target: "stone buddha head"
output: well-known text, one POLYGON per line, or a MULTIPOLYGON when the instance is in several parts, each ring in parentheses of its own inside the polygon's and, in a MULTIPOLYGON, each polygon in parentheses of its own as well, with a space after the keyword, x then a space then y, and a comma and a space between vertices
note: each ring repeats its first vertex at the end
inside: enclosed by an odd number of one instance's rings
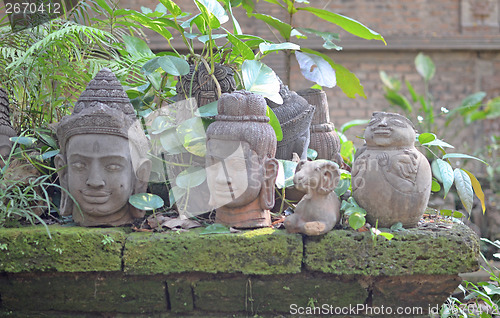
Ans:
POLYGON ((210 190, 210 203, 216 210, 216 222, 235 227, 244 228, 266 227, 270 225, 270 218, 269 209, 274 206, 274 185, 278 170, 278 164, 275 157, 277 139, 274 130, 268 123, 269 119, 266 115, 266 102, 262 96, 243 91, 237 91, 230 94, 223 94, 218 103, 218 115, 215 122, 210 125, 207 130, 207 142, 206 167, 208 185, 210 190))
POLYGON ((369 147, 409 147, 414 145, 416 137, 416 132, 414 127, 410 120, 400 114, 383 112, 374 112, 364 134, 366 145, 369 147))
POLYGON ((72 214, 75 222, 83 226, 119 226, 132 223, 135 218, 143 217, 144 213, 129 204, 128 199, 133 194, 145 192, 151 169, 151 162, 146 156, 151 145, 144 133, 125 92, 115 76, 109 69, 105 68, 96 75, 81 95, 71 115, 63 118, 56 129, 60 147, 60 153, 55 160, 62 187, 67 190, 78 204, 74 203, 67 194, 63 192, 61 210, 63 216, 72 214))
POLYGON ((17 135, 11 124, 10 120, 9 101, 8 96, 4 89, 0 87, 0 168, 3 168, 5 166, 5 162, 9 156, 12 148, 12 143, 10 139, 11 137, 15 137, 17 135))

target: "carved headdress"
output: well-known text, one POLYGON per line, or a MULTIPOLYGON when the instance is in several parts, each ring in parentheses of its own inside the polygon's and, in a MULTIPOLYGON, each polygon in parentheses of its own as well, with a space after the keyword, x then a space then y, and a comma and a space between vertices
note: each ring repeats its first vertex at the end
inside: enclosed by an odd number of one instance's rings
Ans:
POLYGON ((2 88, 0 86, 0 135, 4 135, 10 137, 14 137, 17 135, 11 124, 10 117, 9 101, 7 92, 2 88))

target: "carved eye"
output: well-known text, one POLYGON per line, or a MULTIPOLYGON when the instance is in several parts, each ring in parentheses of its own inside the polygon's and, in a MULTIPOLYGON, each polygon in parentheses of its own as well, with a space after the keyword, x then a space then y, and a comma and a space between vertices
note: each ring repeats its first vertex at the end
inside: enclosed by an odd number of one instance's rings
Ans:
POLYGON ((121 165, 117 164, 110 164, 106 166, 106 170, 113 172, 120 171, 121 171, 123 167, 121 165))
POLYGON ((396 119, 391 119, 390 121, 390 125, 391 124, 395 126, 405 128, 406 126, 406 125, 403 121, 396 119))
POLYGON ((82 170, 86 168, 86 165, 84 163, 80 162, 75 162, 71 164, 71 167, 75 169, 76 170, 82 170))
POLYGON ((368 122, 368 126, 370 126, 378 124, 381 120, 381 118, 377 117, 372 119, 371 119, 369 123, 368 122))

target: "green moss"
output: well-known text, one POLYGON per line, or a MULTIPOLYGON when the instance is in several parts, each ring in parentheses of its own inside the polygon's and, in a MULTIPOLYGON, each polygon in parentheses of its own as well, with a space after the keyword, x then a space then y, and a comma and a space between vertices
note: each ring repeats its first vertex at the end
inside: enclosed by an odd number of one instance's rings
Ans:
POLYGON ((40 226, 26 227, 15 229, 1 229, 0 234, 0 244, 4 247, 0 255, 0 272, 8 272, 12 273, 34 271, 53 271, 74 272, 97 271, 121 271, 121 253, 126 235, 124 229, 116 228, 101 228, 63 227, 54 225, 49 227, 52 239, 47 234, 45 228, 40 226))
POLYGON ((263 274, 273 274, 296 273, 301 271, 302 257, 302 237, 298 235, 290 235, 283 231, 276 231, 272 230, 267 232, 261 230, 249 231, 238 234, 222 234, 200 235, 201 228, 184 233, 169 232, 156 234, 146 233, 133 233, 127 239, 124 254, 124 271, 131 274, 164 274, 186 272, 226 273, 263 274))
POLYGON ((307 270, 338 274, 357 274, 371 276, 387 275, 444 274, 453 274, 471 271, 478 269, 479 243, 477 235, 465 225, 453 224, 450 229, 437 225, 433 225, 394 232, 394 237, 390 242, 380 236, 374 245, 370 232, 361 233, 350 231, 332 231, 322 237, 310 237, 306 239, 304 247, 305 251, 305 264, 307 270))

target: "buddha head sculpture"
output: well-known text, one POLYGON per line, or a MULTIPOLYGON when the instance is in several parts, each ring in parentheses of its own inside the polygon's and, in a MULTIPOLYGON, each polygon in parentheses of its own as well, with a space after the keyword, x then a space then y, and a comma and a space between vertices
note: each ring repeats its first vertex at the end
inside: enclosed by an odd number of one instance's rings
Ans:
POLYGON ((288 86, 283 84, 280 79, 280 95, 283 100, 283 104, 279 104, 267 99, 268 104, 272 109, 279 121, 283 132, 283 139, 277 143, 276 159, 292 160, 293 153, 297 153, 302 160, 307 159, 307 152, 310 142, 310 128, 315 110, 315 106, 309 104, 304 98, 293 91, 289 90, 288 86))
POLYGON ((10 118, 9 101, 8 96, 6 92, 3 88, 0 88, 0 168, 4 167, 5 163, 4 161, 8 158, 12 148, 12 143, 10 138, 16 136, 16 132, 13 128, 11 124, 10 118))
POLYGON ((375 112, 364 134, 366 144, 359 152, 353 164, 352 173, 352 182, 353 196, 357 203, 367 211, 367 220, 373 225, 378 224, 379 227, 389 227, 398 222, 402 223, 404 227, 416 227, 428 203, 432 183, 431 168, 425 156, 414 147, 416 133, 413 125, 407 118, 395 113, 375 112))
POLYGON ((223 94, 218 103, 218 115, 215 122, 210 125, 207 130, 207 144, 206 165, 207 179, 210 192, 210 205, 216 208, 216 222, 239 228, 252 228, 270 226, 270 215, 269 211, 274 205, 274 186, 278 170, 278 164, 275 158, 276 146, 276 136, 274 130, 268 123, 269 119, 266 115, 266 102, 262 96, 243 91, 237 91, 230 94, 223 94))
POLYGON ((56 129, 60 147, 60 153, 55 160, 61 184, 73 197, 78 204, 77 206, 64 191, 60 208, 63 215, 73 215, 74 222, 83 226, 119 226, 132 223, 134 219, 144 216, 144 212, 136 209, 127 202, 132 194, 145 192, 151 169, 151 161, 145 157, 151 145, 144 133, 125 92, 114 74, 105 67, 96 76, 81 95, 71 115, 63 118, 56 129))

